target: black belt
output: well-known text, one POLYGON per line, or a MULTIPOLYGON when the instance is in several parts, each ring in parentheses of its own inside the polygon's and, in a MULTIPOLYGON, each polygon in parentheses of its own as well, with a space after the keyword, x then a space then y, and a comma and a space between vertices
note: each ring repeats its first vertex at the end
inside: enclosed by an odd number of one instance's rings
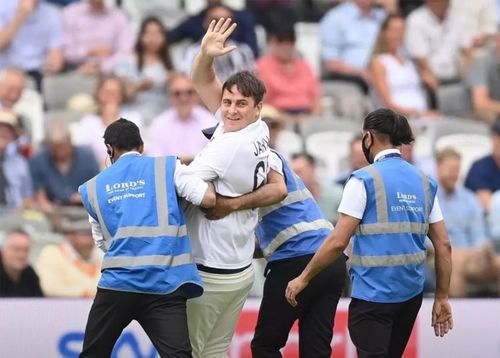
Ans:
POLYGON ((248 265, 244 267, 235 269, 225 269, 209 267, 200 264, 196 264, 199 271, 208 272, 206 273, 223 274, 233 274, 241 272, 245 270, 251 266, 251 264, 248 265))

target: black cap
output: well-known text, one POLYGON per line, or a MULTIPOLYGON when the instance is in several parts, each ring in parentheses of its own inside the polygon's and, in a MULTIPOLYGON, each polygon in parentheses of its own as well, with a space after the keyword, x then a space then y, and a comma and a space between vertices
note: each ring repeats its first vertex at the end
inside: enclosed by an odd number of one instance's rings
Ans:
POLYGON ((202 129, 202 132, 206 138, 210 140, 215 132, 219 124, 216 125, 208 128, 202 129))

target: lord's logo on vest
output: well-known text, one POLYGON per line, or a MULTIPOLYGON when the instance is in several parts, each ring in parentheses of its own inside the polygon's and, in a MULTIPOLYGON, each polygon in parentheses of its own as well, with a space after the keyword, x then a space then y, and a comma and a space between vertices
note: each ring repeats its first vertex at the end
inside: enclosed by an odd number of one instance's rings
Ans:
POLYGON ((397 198, 399 201, 400 202, 410 203, 412 204, 416 202, 417 196, 413 194, 407 194, 399 192, 397 192, 397 198))
POLYGON ((122 192, 130 190, 136 190, 143 189, 146 183, 147 182, 143 179, 139 179, 134 181, 120 182, 112 184, 107 184, 105 185, 105 189, 108 194, 111 194, 117 192, 122 192))

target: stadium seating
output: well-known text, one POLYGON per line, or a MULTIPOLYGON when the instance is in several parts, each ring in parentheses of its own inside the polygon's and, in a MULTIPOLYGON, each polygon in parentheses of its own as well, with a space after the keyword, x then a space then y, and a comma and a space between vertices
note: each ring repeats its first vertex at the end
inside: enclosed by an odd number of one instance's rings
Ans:
POLYGON ((97 78, 90 76, 86 76, 73 72, 69 72, 45 77, 43 83, 43 91, 46 109, 64 109, 69 99, 76 94, 85 93, 93 93, 97 84, 97 78))

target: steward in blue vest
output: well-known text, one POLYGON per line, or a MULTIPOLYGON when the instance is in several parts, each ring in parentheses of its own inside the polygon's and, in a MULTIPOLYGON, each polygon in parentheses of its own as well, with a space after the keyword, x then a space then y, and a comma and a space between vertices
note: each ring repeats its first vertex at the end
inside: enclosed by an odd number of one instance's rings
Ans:
POLYGON ((295 308, 288 304, 283 294, 287 283, 303 270, 333 228, 332 224, 326 220, 317 203, 300 178, 293 172, 284 158, 273 150, 269 157, 271 172, 267 179, 279 177, 276 183, 268 183, 252 193, 236 198, 218 198, 215 210, 229 208, 236 210, 252 208, 271 192, 275 191, 279 181, 286 186, 287 195, 282 201, 276 204, 260 208, 259 212, 261 220, 256 229, 256 238, 259 249, 267 260, 266 277, 255 335, 251 344, 253 357, 268 357, 281 356, 280 351, 286 344, 290 330, 298 318, 300 325, 299 340, 300 357, 330 357, 335 311, 345 283, 346 271, 345 257, 339 258, 312 281, 310 286, 304 291, 300 298, 303 305, 295 308))
POLYGON ((451 247, 436 197, 437 184, 403 159, 397 147, 413 142, 414 138, 407 118, 389 109, 379 109, 368 114, 364 121, 362 147, 365 156, 370 165, 354 172, 346 185, 339 209, 340 215, 336 227, 302 273, 288 284, 285 295, 292 306, 297 306, 296 297, 310 282, 313 277, 342 253, 353 235, 353 245, 351 258, 352 300, 349 309, 349 329, 351 338, 357 349, 358 357, 402 357, 422 301, 424 277, 424 267, 426 255, 424 241, 427 234, 434 246, 437 279, 435 299, 432 315, 432 325, 437 336, 443 336, 452 328, 453 322, 448 297, 451 268, 451 247))
POLYGON ((81 357, 101 357, 110 356, 113 346, 122 330, 134 319, 140 323, 161 355, 168 356, 175 352, 187 357, 191 356, 186 317, 186 299, 199 296, 203 293, 202 283, 192 258, 190 244, 187 234, 183 212, 179 204, 178 192, 196 205, 212 207, 215 203, 215 192, 200 179, 180 175, 182 170, 175 157, 142 157, 143 143, 137 126, 128 120, 121 119, 108 126, 103 137, 113 165, 79 187, 79 191, 93 226, 93 234, 97 244, 105 252, 97 294, 89 315, 81 357))

